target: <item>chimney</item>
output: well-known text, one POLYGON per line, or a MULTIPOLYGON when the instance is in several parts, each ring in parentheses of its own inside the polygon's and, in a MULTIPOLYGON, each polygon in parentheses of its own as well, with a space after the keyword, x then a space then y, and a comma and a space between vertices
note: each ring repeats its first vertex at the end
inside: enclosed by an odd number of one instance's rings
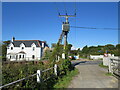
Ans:
POLYGON ((13 36, 11 41, 13 42, 15 40, 15 36, 14 38, 13 36))

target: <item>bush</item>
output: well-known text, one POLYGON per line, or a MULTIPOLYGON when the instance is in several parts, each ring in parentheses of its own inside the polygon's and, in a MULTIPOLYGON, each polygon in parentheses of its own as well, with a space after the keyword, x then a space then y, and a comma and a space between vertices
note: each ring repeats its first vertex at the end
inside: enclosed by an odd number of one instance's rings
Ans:
MULTIPOLYGON (((44 63, 40 62, 37 64, 36 64, 33 62, 28 62, 27 64, 23 63, 23 64, 18 63, 10 64, 4 64, 2 67, 2 84, 4 85, 17 80, 20 79, 24 78, 28 76, 36 73, 38 69, 39 71, 40 69, 43 70, 47 68, 48 68, 48 66, 43 64, 44 63)), ((37 80, 36 76, 29 78, 26 80, 21 81, 21 82, 5 87, 8 88, 12 88, 12 89, 17 87, 18 88, 38 88, 36 87, 40 85, 35 81, 37 80)))
MULTIPOLYGON (((35 74, 37 70, 44 70, 54 66, 54 63, 49 63, 45 64, 42 62, 37 63, 37 64, 33 61, 25 63, 17 63, 3 64, 2 69, 2 81, 3 85, 7 84, 14 81, 27 77, 27 76, 35 74)), ((26 80, 24 80, 15 84, 5 87, 8 88, 12 89, 17 88, 42 88, 46 87, 47 89, 52 88, 53 88, 54 84, 58 81, 58 78, 60 78, 65 75, 67 74, 67 72, 71 71, 73 68, 71 64, 70 60, 59 60, 61 61, 57 63, 58 65, 58 77, 57 77, 53 74, 54 72, 52 68, 50 71, 49 71, 42 73, 42 78, 44 81, 47 77, 51 77, 51 78, 43 83, 39 83, 41 84, 37 83, 36 79, 37 80, 36 76, 29 78, 26 80)))
POLYGON ((69 59, 65 59, 64 61, 63 59, 61 60, 60 61, 58 69, 59 69, 58 72, 59 70, 58 74, 62 76, 62 75, 66 75, 67 72, 73 70, 74 68, 71 63, 69 59))

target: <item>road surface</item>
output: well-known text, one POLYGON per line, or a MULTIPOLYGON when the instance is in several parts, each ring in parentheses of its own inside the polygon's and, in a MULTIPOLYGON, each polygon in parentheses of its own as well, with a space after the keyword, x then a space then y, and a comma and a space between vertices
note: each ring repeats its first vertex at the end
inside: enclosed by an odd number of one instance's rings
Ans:
POLYGON ((100 68, 98 64, 102 62, 101 60, 96 60, 98 61, 73 61, 72 64, 76 66, 75 67, 79 70, 79 74, 73 78, 73 79, 68 87, 69 88, 118 88, 118 82, 117 78, 114 78, 116 77, 106 75, 107 71, 107 69, 101 67, 100 68))

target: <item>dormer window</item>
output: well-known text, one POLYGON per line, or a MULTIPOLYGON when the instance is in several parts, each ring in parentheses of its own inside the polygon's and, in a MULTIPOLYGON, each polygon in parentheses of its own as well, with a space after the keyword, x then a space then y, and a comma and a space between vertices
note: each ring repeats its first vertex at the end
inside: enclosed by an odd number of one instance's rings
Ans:
POLYGON ((13 50, 13 47, 11 47, 11 50, 13 50))
POLYGON ((22 47, 22 51, 24 48, 25 47, 22 47))

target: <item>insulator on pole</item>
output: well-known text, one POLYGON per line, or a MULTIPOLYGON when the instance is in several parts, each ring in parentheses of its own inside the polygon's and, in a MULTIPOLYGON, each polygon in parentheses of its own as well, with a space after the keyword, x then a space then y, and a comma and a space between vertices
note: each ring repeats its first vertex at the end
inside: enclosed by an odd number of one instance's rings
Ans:
POLYGON ((60 13, 59 14, 60 16, 60 13))
POLYGON ((76 17, 76 12, 75 15, 76 17))

